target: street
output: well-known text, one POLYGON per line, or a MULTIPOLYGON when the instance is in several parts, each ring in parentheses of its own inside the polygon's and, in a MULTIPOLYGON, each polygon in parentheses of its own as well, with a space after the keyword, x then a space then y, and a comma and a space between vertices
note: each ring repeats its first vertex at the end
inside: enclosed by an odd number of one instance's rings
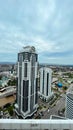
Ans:
MULTIPOLYGON (((61 97, 59 100, 58 99, 56 103, 54 107, 53 105, 52 109, 50 106, 49 111, 48 113, 48 109, 44 111, 43 112, 44 116, 40 117, 43 119, 49 119, 51 115, 57 115, 58 117, 58 110, 63 110, 61 109, 65 108, 65 97, 61 97)), ((48 106, 47 107, 50 105, 46 103, 44 104, 48 106)))

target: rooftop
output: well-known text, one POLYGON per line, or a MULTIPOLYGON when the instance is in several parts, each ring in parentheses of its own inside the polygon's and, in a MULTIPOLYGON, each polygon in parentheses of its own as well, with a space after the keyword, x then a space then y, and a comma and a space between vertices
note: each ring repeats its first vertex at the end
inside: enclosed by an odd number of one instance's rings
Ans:
POLYGON ((69 96, 73 101, 73 86, 69 87, 69 89, 67 91, 67 96, 69 96))
POLYGON ((67 93, 68 98, 69 96, 73 101, 73 93, 67 93))
POLYGON ((25 52, 36 53, 35 47, 33 46, 26 46, 25 48, 24 46, 20 52, 25 52))

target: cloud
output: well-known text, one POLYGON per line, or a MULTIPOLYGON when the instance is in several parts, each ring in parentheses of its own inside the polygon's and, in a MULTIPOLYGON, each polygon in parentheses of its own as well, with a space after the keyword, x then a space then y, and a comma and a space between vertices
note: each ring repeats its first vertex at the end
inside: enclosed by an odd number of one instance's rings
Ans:
POLYGON ((10 59, 14 57, 14 62, 16 59, 14 56, 15 55, 16 56, 19 51, 20 50, 21 50, 23 46, 30 45, 35 46, 38 54, 39 54, 39 61, 42 62, 42 61, 46 62, 46 61, 54 63, 55 62, 57 62, 61 63, 63 59, 67 64, 68 62, 72 63, 72 60, 70 60, 73 56, 72 52, 73 44, 73 16, 72 18, 73 12, 73 1, 71 0, 60 0, 62 1, 54 0, 36 0, 38 1, 30 0, 32 1, 26 0, 28 1, 22 0, 6 0, 8 1, 2 0, 4 1, 0 1, 0 49, 1 49, 0 53, 1 57, 0 56, 0 61, 4 59, 5 61, 8 60, 7 56, 10 59), (67 59, 65 60, 66 57, 68 57, 68 61, 67 59), (55 61, 55 59, 58 59, 58 62, 57 60, 55 61), (61 61, 59 59, 60 57, 61 61))

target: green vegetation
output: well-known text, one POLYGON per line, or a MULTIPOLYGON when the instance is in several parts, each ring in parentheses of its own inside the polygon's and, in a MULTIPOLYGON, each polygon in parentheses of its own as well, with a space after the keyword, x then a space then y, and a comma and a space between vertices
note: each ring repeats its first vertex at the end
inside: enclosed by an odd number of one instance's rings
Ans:
POLYGON ((16 84, 16 79, 13 79, 8 81, 8 86, 15 86, 16 84))
POLYGON ((13 114, 13 106, 11 106, 7 108, 10 115, 12 116, 13 114))
POLYGON ((49 105, 51 105, 55 102, 56 98, 55 98, 51 101, 50 101, 49 105))
POLYGON ((59 82, 63 83, 63 79, 60 77, 58 78, 59 82))
POLYGON ((63 90, 67 90, 67 86, 63 86, 63 90))
POLYGON ((46 108, 46 105, 44 105, 44 108, 46 108))
POLYGON ((41 104, 38 109, 40 109, 41 111, 42 107, 41 104))
POLYGON ((5 105, 3 109, 0 107, 0 111, 7 112, 8 112, 10 116, 13 116, 14 111, 13 113, 14 105, 15 104, 12 105, 9 103, 5 105))
POLYGON ((3 110, 0 106, 0 111, 2 111, 3 110))
POLYGON ((2 75, 0 75, 0 80, 2 80, 2 75))
POLYGON ((69 78, 73 78, 73 74, 69 73, 67 73, 63 74, 69 77, 69 78))

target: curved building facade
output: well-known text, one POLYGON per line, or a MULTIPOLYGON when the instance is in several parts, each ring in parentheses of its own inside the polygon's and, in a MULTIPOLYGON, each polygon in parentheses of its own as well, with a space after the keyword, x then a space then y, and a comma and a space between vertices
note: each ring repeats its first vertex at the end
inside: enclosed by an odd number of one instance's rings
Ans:
POLYGON ((52 70, 50 68, 44 67, 40 69, 40 88, 39 95, 41 95, 44 99, 48 100, 48 99, 52 94, 51 89, 52 75, 52 70))

